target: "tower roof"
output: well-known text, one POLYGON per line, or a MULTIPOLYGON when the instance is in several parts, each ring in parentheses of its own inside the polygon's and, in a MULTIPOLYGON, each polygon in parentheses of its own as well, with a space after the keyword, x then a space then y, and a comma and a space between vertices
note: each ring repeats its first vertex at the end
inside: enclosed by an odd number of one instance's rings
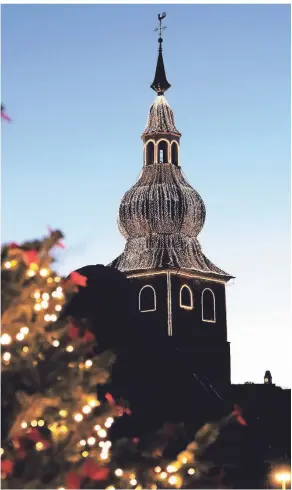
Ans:
POLYGON ((159 95, 163 95, 171 86, 166 77, 165 69, 164 64, 162 52, 162 45, 163 41, 162 34, 163 30, 167 27, 162 26, 162 20, 166 17, 166 13, 162 13, 164 14, 158 15, 159 24, 155 31, 157 31, 159 35, 158 41, 159 45, 158 52, 158 56, 155 74, 153 82, 150 87, 159 95))
POLYGON ((146 127, 142 135, 158 133, 160 132, 165 133, 174 133, 181 136, 175 125, 173 111, 171 107, 164 96, 165 95, 158 95, 153 103, 150 108, 146 127))

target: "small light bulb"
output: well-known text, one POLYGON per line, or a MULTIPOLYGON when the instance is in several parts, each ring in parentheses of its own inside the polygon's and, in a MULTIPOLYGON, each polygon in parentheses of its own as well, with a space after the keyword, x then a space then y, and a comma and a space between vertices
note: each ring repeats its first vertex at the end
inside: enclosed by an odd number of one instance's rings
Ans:
POLYGON ((119 468, 115 470, 115 475, 119 477, 123 475, 123 470, 119 468))
POLYGON ((76 422, 81 422, 83 419, 83 415, 79 413, 75 415, 74 418, 76 422))
POLYGON ((104 429, 100 429, 98 432, 98 436, 102 438, 105 438, 107 434, 107 433, 104 429))
POLYGON ((166 468, 167 472, 172 473, 176 471, 177 471, 176 467, 170 464, 171 465, 166 466, 168 467, 166 468))
POLYGON ((94 445, 96 441, 97 440, 93 437, 89 437, 91 438, 88 438, 87 443, 90 445, 94 445))
POLYGON ((83 413, 85 414, 89 414, 92 410, 92 409, 89 405, 85 405, 82 409, 83 413))
POLYGON ((41 308, 41 304, 38 303, 34 305, 34 310, 36 311, 40 311, 42 307, 41 308))
POLYGON ((55 310, 57 311, 61 311, 62 307, 62 306, 58 304, 58 305, 55 306, 55 310))
POLYGON ((49 305, 50 304, 46 301, 42 301, 41 303, 41 307, 44 309, 47 309, 49 305))
POLYGON ((68 414, 69 413, 65 410, 63 409, 59 411, 59 415, 62 417, 66 417, 68 414))
POLYGON ((44 301, 48 301, 50 296, 49 294, 45 292, 45 293, 42 294, 42 297, 44 301))
POLYGON ((101 426, 99 425, 95 425, 94 428, 94 430, 99 431, 101 428, 101 426))
POLYGON ((41 295, 39 290, 37 290, 33 293, 35 294, 33 295, 35 299, 40 299, 41 295))
POLYGON ((195 469, 193 468, 191 468, 188 470, 188 474, 191 475, 195 474, 195 469))
POLYGON ((35 271, 31 270, 33 269, 28 269, 30 270, 27 270, 26 274, 28 277, 32 277, 35 276, 35 271))
POLYGON ((59 345, 59 341, 58 340, 54 340, 52 344, 54 347, 58 347, 59 345))
POLYGON ((79 442, 80 446, 86 446, 86 440, 82 439, 84 440, 80 440, 79 442))
POLYGON ((21 424, 21 428, 24 429, 25 429, 29 426, 28 425, 24 420, 21 424))
POLYGON ((37 451, 40 451, 44 449, 44 445, 41 441, 36 443, 36 447, 37 451))
POLYGON ((85 365, 86 368, 88 368, 92 366, 93 364, 94 363, 90 360, 86 360, 85 365))
POLYGON ((162 472, 160 475, 161 480, 162 479, 165 479, 167 477, 167 473, 166 472, 162 472))
POLYGON ((160 473, 161 471, 161 467, 157 466, 154 468, 154 470, 156 473, 160 473))
POLYGON ((11 354, 9 352, 5 352, 3 355, 3 360, 7 362, 11 359, 11 354))
POLYGON ((37 425, 37 420, 33 420, 32 422, 31 420, 31 425, 32 427, 36 427, 37 425))
POLYGON ((7 261, 8 262, 5 262, 4 266, 6 266, 4 267, 8 269, 11 268, 11 262, 7 261))
POLYGON ((45 423, 44 420, 39 420, 38 422, 38 426, 42 427, 42 425, 43 427, 45 423))
POLYGON ((25 326, 21 328, 20 331, 22 333, 25 335, 27 335, 29 332, 29 328, 25 326))
POLYGON ((88 451, 83 451, 82 454, 82 455, 85 459, 89 454, 88 451))
POLYGON ((70 345, 66 347, 66 351, 68 352, 72 352, 74 349, 75 348, 71 345, 70 345))
POLYGON ((49 273, 48 269, 44 268, 43 267, 40 271, 40 275, 43 277, 47 277, 49 273))
POLYGON ((7 345, 11 343, 11 336, 8 334, 3 334, 1 337, 1 344, 3 345, 7 345))
POLYGON ((22 341, 24 338, 24 334, 20 332, 16 335, 16 339, 19 341, 22 341))
POLYGON ((175 484, 177 481, 177 476, 173 475, 169 478, 168 482, 172 485, 176 485, 175 484))

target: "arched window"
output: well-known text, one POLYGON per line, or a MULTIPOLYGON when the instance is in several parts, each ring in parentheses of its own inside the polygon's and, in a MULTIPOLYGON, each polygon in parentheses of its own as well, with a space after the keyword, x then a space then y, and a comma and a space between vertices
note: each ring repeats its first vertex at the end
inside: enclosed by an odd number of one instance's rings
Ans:
POLYGON ((139 297, 139 310, 142 312, 148 312, 155 311, 156 309, 156 294, 154 288, 150 285, 146 285, 140 290, 139 297))
POLYGON ((177 167, 178 163, 178 144, 176 142, 172 142, 171 149, 171 160, 172 164, 176 165, 177 167))
POLYGON ((158 163, 168 163, 168 143, 165 141, 160 141, 158 145, 158 163))
POLYGON ((202 320, 206 322, 210 322, 215 323, 216 321, 215 300, 215 296, 212 290, 208 288, 207 288, 203 290, 202 295, 202 320))
POLYGON ((147 143, 146 148, 146 165, 149 165, 154 163, 154 143, 151 141, 147 143))
POLYGON ((180 290, 180 306, 181 308, 189 310, 193 309, 193 295, 191 290, 188 285, 183 285, 180 290))

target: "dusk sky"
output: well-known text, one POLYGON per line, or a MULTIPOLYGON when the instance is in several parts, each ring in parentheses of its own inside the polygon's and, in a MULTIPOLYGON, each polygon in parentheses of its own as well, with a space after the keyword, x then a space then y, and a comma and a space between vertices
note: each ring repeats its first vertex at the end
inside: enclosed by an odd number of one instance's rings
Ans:
POLYGON ((2 5, 2 100, 14 122, 2 125, 2 242, 41 238, 47 231, 47 225, 61 229, 66 236, 67 250, 58 252, 60 272, 67 273, 80 266, 98 263, 107 264, 123 251, 124 243, 116 224, 117 211, 123 194, 135 183, 142 167, 142 143, 140 137, 146 123, 148 110, 156 94, 149 87, 153 79, 157 55, 157 13, 167 11, 164 41, 164 59, 168 79, 172 85, 166 96, 174 111, 176 126, 181 132, 181 166, 187 179, 203 198, 207 211, 205 226, 199 237, 204 252, 216 265, 237 278, 227 288, 228 339, 231 343, 232 382, 263 382, 265 371, 269 369, 277 385, 292 387, 287 363, 291 355, 290 275, 291 271, 290 228, 290 5, 152 5, 2 5))

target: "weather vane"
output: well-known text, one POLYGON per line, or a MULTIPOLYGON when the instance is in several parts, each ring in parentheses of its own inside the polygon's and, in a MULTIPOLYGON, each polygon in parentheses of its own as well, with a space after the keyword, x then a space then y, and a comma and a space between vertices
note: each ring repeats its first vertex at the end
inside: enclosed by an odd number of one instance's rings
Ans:
POLYGON ((159 38, 158 40, 161 44, 162 40, 162 33, 165 28, 166 30, 166 26, 162 26, 162 21, 166 16, 167 15, 166 12, 161 13, 163 14, 158 14, 159 25, 158 26, 155 30, 155 32, 158 32, 159 38))

